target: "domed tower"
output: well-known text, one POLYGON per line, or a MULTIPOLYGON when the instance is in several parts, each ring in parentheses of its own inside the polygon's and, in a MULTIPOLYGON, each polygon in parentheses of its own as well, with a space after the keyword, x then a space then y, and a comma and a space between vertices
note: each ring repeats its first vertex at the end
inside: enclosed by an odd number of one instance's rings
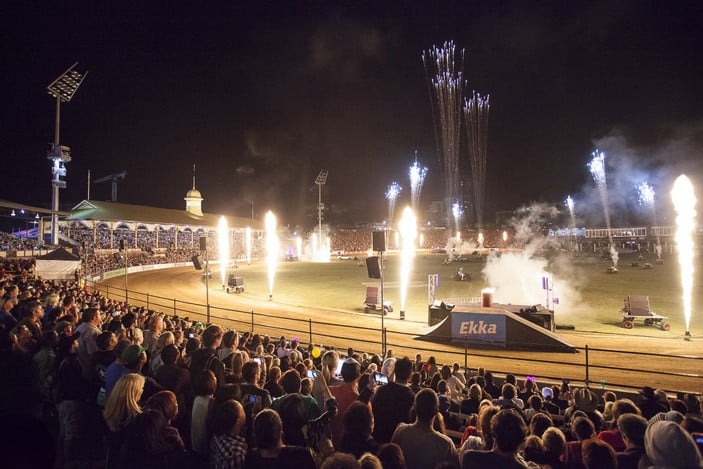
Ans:
POLYGON ((186 202, 186 212, 194 216, 203 217, 202 206, 202 202, 203 198, 199 190, 196 189, 195 182, 195 165, 193 165, 193 185, 192 189, 188 190, 184 199, 186 202))

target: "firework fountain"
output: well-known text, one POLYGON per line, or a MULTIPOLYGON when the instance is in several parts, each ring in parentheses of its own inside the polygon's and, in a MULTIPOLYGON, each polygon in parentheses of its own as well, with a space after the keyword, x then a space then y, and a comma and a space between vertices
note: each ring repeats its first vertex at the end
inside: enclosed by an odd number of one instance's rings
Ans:
POLYGON ((226 287, 227 281, 227 272, 230 256, 230 237, 228 224, 226 218, 222 216, 219 221, 217 230, 218 240, 218 247, 221 282, 223 289, 226 287))
POLYGON ((402 217, 398 226, 401 238, 400 286, 400 318, 405 319, 405 311, 406 301, 416 248, 417 231, 416 218, 414 213, 410 207, 406 207, 403 212, 402 217))
MULTIPOLYGON (((651 213, 653 226, 657 226, 657 222, 655 206, 655 190, 645 181, 637 185, 638 198, 640 205, 648 208, 651 213)), ((657 230, 656 235, 656 245, 655 249, 658 261, 661 261, 662 250, 659 233, 657 230)))
POLYGON ((252 236, 251 227, 247 226, 245 230, 245 242, 246 258, 247 264, 251 264, 252 244, 252 236))
POLYGON ((570 217, 570 225, 571 233, 574 239, 574 248, 576 248, 576 221, 575 216, 574 201, 570 194, 565 200, 564 205, 568 208, 570 217))
POLYGON ((464 49, 460 49, 457 55, 453 41, 447 41, 440 47, 434 46, 421 54, 427 76, 437 149, 442 156, 444 171, 445 202, 447 222, 451 219, 451 204, 460 199, 459 176, 459 167, 461 116, 464 85, 463 73, 464 49))
POLYGON ((472 98, 465 100, 464 111, 472 174, 474 195, 474 203, 476 215, 476 221, 478 228, 482 228, 483 220, 484 201, 485 193, 486 163, 488 120, 490 107, 489 100, 490 96, 482 96, 474 91, 472 98))
POLYGON ((266 258, 269 292, 269 300, 272 300, 273 296, 273 289, 275 276, 279 260, 279 253, 280 245, 277 230, 277 223, 275 215, 271 211, 267 211, 265 218, 266 244, 266 258))
POLYGON ((463 211, 460 204, 456 201, 452 206, 452 213, 455 225, 455 230, 457 239, 460 240, 461 238, 461 222, 463 214, 463 211))
POLYGON ((389 185, 387 190, 385 196, 389 203, 389 215, 388 220, 389 224, 392 222, 395 208, 395 204, 397 199, 399 195, 403 188, 395 181, 389 185))
POLYGON ((419 208, 420 197, 425 178, 428 170, 427 167, 418 166, 417 155, 414 164, 409 169, 409 176, 411 188, 411 203, 412 209, 417 211, 419 208))
POLYGON ((682 297, 686 330, 686 338, 690 338, 690 325, 692 306, 692 297, 694 266, 693 267, 694 249, 693 235, 695 231, 696 208, 695 210, 696 200, 692 184, 686 175, 681 175, 676 180, 672 189, 671 194, 677 215, 676 220, 677 229, 675 237, 677 245, 681 275, 682 297))
POLYGON ((609 246, 613 267, 617 267, 619 255, 614 245, 612 236, 608 200, 608 196, 605 166, 605 153, 595 150, 592 154, 592 159, 588 165, 593 178, 597 185, 603 205, 607 231, 608 231, 609 246))

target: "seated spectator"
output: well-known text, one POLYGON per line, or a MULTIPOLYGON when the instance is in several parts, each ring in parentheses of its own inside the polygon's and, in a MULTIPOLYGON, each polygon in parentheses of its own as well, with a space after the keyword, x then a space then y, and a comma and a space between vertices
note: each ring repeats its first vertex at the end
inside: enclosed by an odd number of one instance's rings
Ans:
POLYGON ((479 404, 482 399, 482 388, 477 384, 475 383, 469 386, 467 398, 463 399, 461 402, 460 410, 462 414, 470 415, 471 414, 477 414, 478 412, 479 404))
MULTIPOLYGON (((447 365, 441 366, 440 373, 441 377, 446 383, 449 390, 449 397, 453 400, 458 402, 463 396, 463 393, 466 387, 464 383, 456 376, 452 373, 452 369, 447 365)), ((458 369, 458 363, 457 366, 458 369)))
POLYGON ((253 426, 254 438, 254 448, 247 453, 245 467, 251 469, 289 467, 303 469, 316 469, 316 464, 307 448, 295 446, 285 446, 282 440, 283 429, 281 419, 277 412, 271 409, 264 409, 256 415, 253 426))
POLYGON ((434 430, 433 424, 438 412, 439 400, 436 393, 430 389, 423 389, 415 396, 414 405, 416 416, 415 422, 411 424, 400 423, 393 434, 392 441, 400 446, 406 458, 408 469, 434 467, 442 463, 447 463, 459 466, 459 459, 454 444, 450 438, 434 430))
POLYGON ((596 433, 600 432, 604 427, 605 423, 601 413, 597 409, 599 400, 595 393, 593 393, 589 388, 580 388, 575 391, 573 395, 573 405, 566 410, 564 414, 566 420, 570 420, 572 414, 576 411, 581 411, 586 414, 593 424, 596 433))
POLYGON ((618 469, 617 462, 615 453, 612 447, 603 441, 596 439, 588 439, 583 442, 582 447, 582 460, 586 469, 618 469))
POLYGON ((491 420, 491 429, 494 439, 494 445, 491 451, 467 451, 463 456, 462 467, 468 468, 473 467, 485 467, 510 469, 528 467, 518 452, 526 437, 527 429, 521 415, 513 409, 508 408, 499 411, 491 420))
POLYGON ((531 394, 527 400, 528 406, 524 411, 524 416, 526 421, 530 422, 533 417, 534 416, 539 413, 544 413, 546 412, 543 406, 543 401, 540 395, 535 394, 531 394))
POLYGON ((559 406, 552 402, 553 400, 553 392, 552 388, 547 386, 548 387, 543 387, 541 392, 543 399, 543 405, 547 412, 554 415, 559 415, 561 410, 559 406))
POLYGON ((551 467, 551 469, 567 469, 566 464, 561 461, 561 457, 565 450, 566 446, 566 439, 562 431, 555 427, 549 427, 542 435, 542 439, 544 447, 544 458, 540 461, 535 461, 541 464, 545 464, 551 467))
POLYGON ((625 451, 626 445, 621 435, 617 425, 617 422, 620 416, 627 414, 631 414, 642 415, 639 409, 630 399, 621 399, 613 402, 611 413, 614 419, 614 425, 612 430, 605 430, 598 433, 598 439, 606 442, 617 452, 625 451))
POLYGON ((505 383, 501 389, 501 394, 499 398, 493 399, 493 404, 501 408, 514 408, 520 410, 524 407, 524 403, 517 398, 516 394, 516 390, 515 386, 510 383, 505 383))
POLYGON ((544 432, 549 428, 553 426, 553 422, 551 418, 548 414, 542 413, 536 413, 529 421, 529 434, 541 437, 544 432))
POLYGON ((356 458, 349 454, 343 453, 335 453, 327 458, 324 462, 320 467, 320 469, 360 469, 361 467, 360 463, 356 458))
POLYGON ((340 443, 337 447, 340 451, 350 453, 359 458, 366 452, 376 453, 379 445, 371 435, 373 428, 373 416, 368 405, 361 402, 353 402, 347 409, 343 418, 344 423, 341 435, 340 443))
POLYGON ((699 468, 703 467, 703 460, 693 437, 676 422, 663 420, 649 425, 644 435, 644 446, 646 453, 646 459, 650 466, 657 467, 686 467, 699 468))
POLYGON ((582 442, 596 437, 595 430, 593 423, 586 417, 579 416, 575 418, 571 424, 571 433, 577 440, 568 442, 562 458, 562 460, 570 469, 581 469, 585 467, 582 458, 582 442))
POLYGON ((405 459, 402 449, 396 443, 387 443, 380 446, 377 453, 384 469, 406 469, 407 465, 405 459))
POLYGON ((639 461, 645 453, 644 442, 644 438, 648 423, 646 419, 640 415, 633 413, 627 413, 620 416, 617 420, 617 427, 621 437, 625 444, 625 450, 616 453, 617 460, 619 469, 637 469, 639 461))
POLYGON ((656 394, 655 389, 646 385, 640 391, 640 395, 641 399, 638 405, 639 409, 641 410, 642 416, 649 420, 655 415, 660 412, 667 412, 670 408, 662 402, 656 394))
POLYGON ((233 399, 229 399, 216 407, 212 422, 212 430, 213 434, 210 443, 210 469, 240 469, 244 467, 247 450, 247 444, 245 439, 241 434, 246 422, 246 416, 243 408, 240 403, 233 399))
POLYGON ((472 427, 467 427, 462 438, 462 445, 459 452, 461 457, 466 451, 473 450, 491 450, 494 446, 494 441, 491 429, 491 420, 500 410, 498 406, 494 406, 487 401, 488 403, 480 408, 475 429, 475 432, 471 432, 472 427))

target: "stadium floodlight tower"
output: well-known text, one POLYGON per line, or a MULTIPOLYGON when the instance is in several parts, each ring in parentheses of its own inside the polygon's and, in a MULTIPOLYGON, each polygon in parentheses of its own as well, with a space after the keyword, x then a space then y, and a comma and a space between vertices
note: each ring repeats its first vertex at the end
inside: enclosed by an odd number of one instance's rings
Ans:
POLYGON ((51 226, 51 245, 58 245, 58 222, 59 200, 59 189, 66 188, 66 181, 61 179, 67 175, 67 171, 65 164, 71 161, 70 147, 60 145, 60 106, 62 102, 70 102, 75 93, 87 75, 87 71, 81 73, 75 69, 78 64, 77 61, 67 70, 47 87, 48 94, 56 99, 55 128, 54 141, 51 148, 47 154, 47 158, 52 161, 52 203, 51 226))
POLYGON ((322 216, 324 205, 322 202, 321 197, 322 186, 326 183, 328 174, 328 170, 323 169, 320 172, 315 181, 315 183, 318 187, 318 245, 322 246, 323 241, 322 236, 322 216))

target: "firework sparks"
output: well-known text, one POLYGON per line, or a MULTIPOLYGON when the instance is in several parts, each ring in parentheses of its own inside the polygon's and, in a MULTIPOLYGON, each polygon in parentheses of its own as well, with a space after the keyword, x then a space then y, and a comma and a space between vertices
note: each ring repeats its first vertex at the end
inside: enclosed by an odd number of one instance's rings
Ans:
POLYGON ((218 240, 218 248, 221 278, 223 289, 226 285, 227 267, 228 267, 230 256, 230 241, 229 230, 226 218, 222 216, 219 221, 217 230, 218 240))
POLYGON ((677 215, 676 220, 677 229, 675 237, 677 246, 681 274, 682 296, 686 329, 686 336, 690 336, 690 325, 692 306, 692 296, 694 268, 693 264, 694 252, 694 244, 693 235, 695 231, 696 209, 695 210, 696 200, 692 184, 686 175, 681 175, 676 180, 672 189, 671 194, 677 215))
POLYGON ((409 176, 411 188, 411 205, 414 210, 418 209, 423 184, 428 171, 427 167, 421 167, 416 160, 413 165, 409 169, 409 176))
MULTIPOLYGON (((428 82, 437 149, 443 160, 445 186, 445 203, 448 211, 452 202, 460 199, 459 172, 459 161, 462 102, 465 82, 463 76, 464 49, 459 50, 457 55, 454 41, 447 41, 440 47, 434 46, 421 54, 426 73, 428 82)), ((447 219, 452 215, 447 212, 447 219)))
POLYGON ((402 241, 401 250, 400 275, 400 302, 401 318, 405 317, 404 316, 407 294, 415 255, 417 234, 417 228, 415 215, 410 207, 406 207, 403 212, 402 217, 398 226, 402 241))
POLYGON ((395 204, 397 199, 399 195, 402 190, 402 188, 398 183, 394 181, 388 187, 385 196, 389 203, 389 220, 388 218, 389 223, 392 223, 395 208, 395 204))
POLYGON ((279 259, 279 251, 280 245, 277 230, 277 221, 275 216, 271 211, 267 211, 265 218, 266 242, 266 258, 268 278, 269 288, 269 299, 272 299, 274 281, 279 259))
POLYGON ((490 108, 490 97, 481 95, 474 92, 472 98, 465 100, 464 112, 471 165, 477 226, 482 228, 485 191, 486 165, 488 120, 490 108))
POLYGON ((605 160, 605 154, 596 149, 592 154, 592 159, 589 163, 588 166, 593 178, 597 185, 603 206, 609 241, 611 258, 614 267, 617 267, 619 256, 619 254, 615 248, 611 231, 611 227, 609 210, 605 160))
POLYGON ((655 198, 655 192, 653 188, 645 181, 637 185, 638 198, 640 205, 648 207, 653 207, 655 198))

